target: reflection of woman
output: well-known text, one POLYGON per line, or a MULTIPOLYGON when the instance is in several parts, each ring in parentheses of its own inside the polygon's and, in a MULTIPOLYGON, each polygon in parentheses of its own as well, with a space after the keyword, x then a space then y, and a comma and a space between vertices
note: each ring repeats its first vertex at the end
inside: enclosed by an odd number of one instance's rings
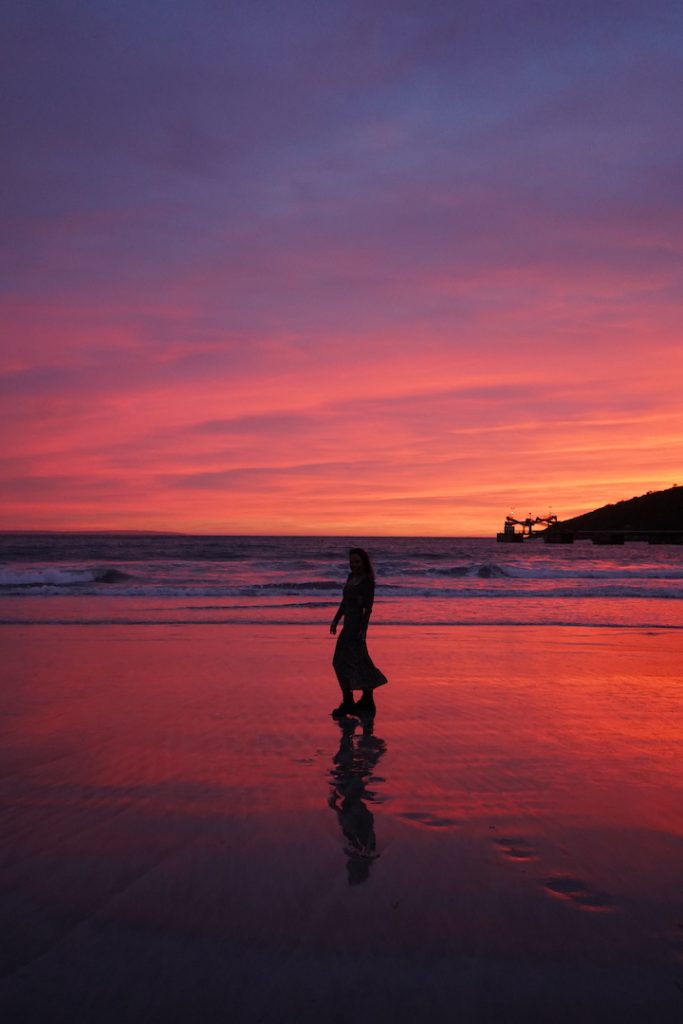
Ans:
POLYGON ((338 723, 342 731, 339 750, 335 757, 330 776, 332 791, 328 804, 336 813, 345 841, 344 851, 346 855, 348 880, 350 884, 357 884, 367 880, 372 865, 378 857, 373 814, 367 805, 377 799, 374 792, 368 788, 368 783, 382 781, 373 774, 378 761, 387 749, 383 740, 373 735, 373 722, 367 719, 362 726, 362 734, 359 738, 354 736, 358 723, 345 718, 338 723))
POLYGON ((344 619, 343 627, 337 641, 333 660, 333 664, 342 692, 342 703, 331 713, 336 719, 352 715, 373 715, 376 710, 373 697, 374 689, 387 682, 386 676, 373 664, 367 649, 366 636, 374 599, 375 583, 373 569, 367 552, 360 548, 352 548, 349 553, 350 572, 344 587, 342 600, 330 626, 330 631, 334 636, 340 619, 344 619), (353 690, 362 690, 362 698, 355 704, 353 697, 353 690))

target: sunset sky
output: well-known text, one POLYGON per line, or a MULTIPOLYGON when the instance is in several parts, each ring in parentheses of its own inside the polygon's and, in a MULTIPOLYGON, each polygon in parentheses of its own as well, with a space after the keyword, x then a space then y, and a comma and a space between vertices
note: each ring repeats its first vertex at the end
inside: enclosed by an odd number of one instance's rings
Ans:
POLYGON ((568 515, 683 481, 683 235, 683 6, 679 0, 419 0, 279 0, 8 0, 2 10, 3 172, 2 498, 0 528, 133 528, 195 532, 490 535, 508 512, 568 515))

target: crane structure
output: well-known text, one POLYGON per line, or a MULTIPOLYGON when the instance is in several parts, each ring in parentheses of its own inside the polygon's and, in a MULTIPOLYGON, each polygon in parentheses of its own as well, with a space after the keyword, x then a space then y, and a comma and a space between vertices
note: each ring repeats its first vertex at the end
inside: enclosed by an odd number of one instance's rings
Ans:
POLYGON ((533 528, 541 525, 546 529, 558 523, 557 515, 537 516, 532 516, 530 512, 526 519, 522 520, 516 518, 511 515, 506 516, 503 531, 497 534, 497 541, 502 542, 522 542, 526 538, 538 536, 540 532, 533 528), (516 530, 516 526, 522 526, 521 531, 516 530))

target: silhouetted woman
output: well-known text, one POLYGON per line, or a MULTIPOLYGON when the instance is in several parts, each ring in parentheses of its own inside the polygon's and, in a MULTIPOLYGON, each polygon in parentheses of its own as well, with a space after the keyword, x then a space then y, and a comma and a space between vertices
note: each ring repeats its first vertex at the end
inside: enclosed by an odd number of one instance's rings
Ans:
POLYGON ((334 718, 341 718, 351 715, 373 715, 376 710, 373 697, 373 690, 387 682, 386 676, 373 664, 367 649, 366 635, 374 600, 375 582, 373 569, 367 552, 361 548, 352 548, 349 553, 350 572, 344 587, 342 600, 330 626, 330 633, 336 634, 338 623, 343 618, 343 628, 337 640, 333 661, 333 665, 342 691, 342 703, 331 713, 334 718), (353 697, 353 690, 362 690, 362 698, 355 704, 353 697))

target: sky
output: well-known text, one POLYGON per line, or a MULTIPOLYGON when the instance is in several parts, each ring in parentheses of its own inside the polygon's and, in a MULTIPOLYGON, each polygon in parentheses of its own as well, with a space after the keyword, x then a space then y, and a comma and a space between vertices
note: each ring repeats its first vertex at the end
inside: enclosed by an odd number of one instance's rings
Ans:
POLYGON ((683 285, 683 7, 678 0, 390 0, 241 0, 4 0, 1 18, 3 115, 0 406, 0 529, 145 529, 212 533, 482 536, 500 530, 505 514, 569 516, 682 481, 683 285))

